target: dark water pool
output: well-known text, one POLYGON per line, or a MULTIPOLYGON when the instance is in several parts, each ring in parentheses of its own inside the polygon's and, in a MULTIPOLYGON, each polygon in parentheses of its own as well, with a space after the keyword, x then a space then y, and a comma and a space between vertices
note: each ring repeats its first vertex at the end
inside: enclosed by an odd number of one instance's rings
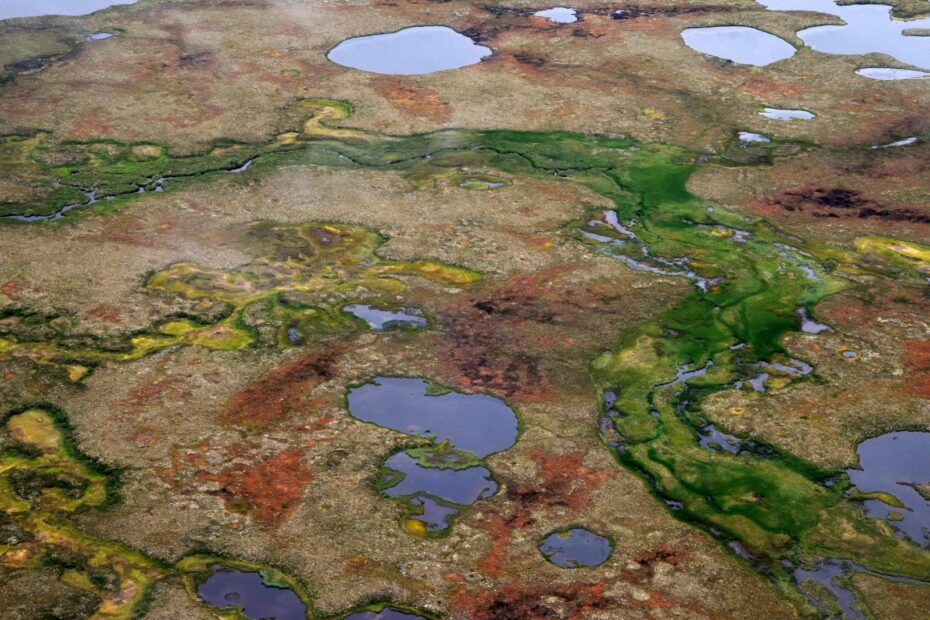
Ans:
POLYGON ((904 505, 895 507, 878 500, 865 501, 865 509, 872 516, 886 518, 893 513, 897 513, 898 520, 891 521, 892 525, 916 543, 926 546, 930 545, 930 504, 912 485, 930 482, 930 432, 898 431, 865 440, 857 448, 860 469, 847 469, 851 482, 862 492, 883 492, 895 496, 904 505))
POLYGON ((516 414, 501 400, 487 395, 450 392, 437 395, 428 394, 429 384, 420 378, 395 378, 377 377, 370 383, 351 389, 348 394, 349 412, 358 419, 411 434, 435 437, 437 443, 446 440, 457 449, 470 451, 481 458, 512 446, 517 438, 518 424, 516 414))
POLYGON ((214 571, 198 588, 198 594, 207 604, 222 608, 239 607, 247 618, 255 620, 307 620, 307 607, 291 589, 267 585, 258 572, 235 571, 220 568, 214 571))
POLYGON ((542 554, 550 561, 560 567, 567 568, 592 567, 604 563, 610 556, 613 546, 609 539, 582 528, 572 528, 553 532, 544 539, 539 548, 542 554))

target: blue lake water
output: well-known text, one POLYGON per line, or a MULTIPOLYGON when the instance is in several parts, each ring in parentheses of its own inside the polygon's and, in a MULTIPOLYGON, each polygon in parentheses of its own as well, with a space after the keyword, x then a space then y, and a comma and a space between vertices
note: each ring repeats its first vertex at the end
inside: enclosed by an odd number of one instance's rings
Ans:
POLYGON ((790 43, 772 34, 753 28, 741 26, 708 27, 688 28, 682 31, 681 35, 686 45, 696 51, 742 64, 764 66, 793 56, 797 50, 790 43))
POLYGON ((0 19, 5 19, 17 17, 29 17, 45 15, 57 15, 76 16, 89 14, 112 6, 134 4, 137 0, 0 0, 0 19))
POLYGON ((291 589, 268 586, 258 572, 252 572, 217 569, 202 583, 198 586, 198 594, 207 604, 223 608, 238 607, 249 620, 306 620, 307 607, 291 589))
POLYGON ((376 308, 365 304, 353 304, 344 306, 343 310, 367 322, 370 327, 377 331, 385 331, 396 328, 409 327, 425 327, 428 323, 427 319, 422 316, 423 312, 416 308, 406 308, 395 311, 376 308))
POLYGON ((612 551, 613 547, 609 539, 582 528, 573 528, 552 533, 544 539, 539 548, 542 554, 549 560, 558 566, 564 568, 590 567, 600 565, 608 559, 612 551))
POLYGON ((416 26, 389 33, 355 37, 339 43, 326 55, 332 62, 348 67, 375 73, 398 75, 412 75, 425 74, 467 66, 480 62, 482 58, 492 54, 490 48, 476 44, 472 39, 445 26, 416 26))
POLYGON ((566 24, 573 23, 578 20, 576 10, 574 9, 563 7, 554 7, 554 8, 538 11, 534 13, 535 16, 544 17, 550 21, 555 23, 566 24))
POLYGON ((832 0, 757 0, 768 9, 778 11, 810 11, 832 15, 841 19, 846 24, 817 26, 801 30, 796 34, 809 47, 820 52, 834 54, 861 55, 871 53, 883 53, 907 64, 930 70, 930 37, 904 35, 903 30, 930 28, 930 18, 911 20, 892 19, 890 6, 879 4, 858 4, 841 6, 832 0))
POLYGON ((411 434, 434 437, 438 443, 446 439, 456 448, 474 453, 480 458, 511 447, 517 438, 518 426, 516 414, 500 399, 487 395, 452 392, 436 395, 427 395, 428 383, 420 378, 395 378, 377 377, 370 383, 351 389, 348 394, 349 412, 358 419, 411 434))
POLYGON ((930 503, 911 485, 930 483, 930 432, 899 431, 886 434, 863 441, 858 447, 859 467, 847 470, 851 482, 862 492, 884 492, 893 495, 904 504, 904 508, 894 507, 877 500, 865 501, 866 511, 871 515, 885 519, 892 511, 904 516, 901 521, 891 521, 892 525, 916 543, 926 546, 930 545, 930 503))
POLYGON ((772 120, 786 121, 795 120, 810 120, 815 118, 815 114, 805 110, 783 109, 766 107, 760 114, 761 115, 772 120))

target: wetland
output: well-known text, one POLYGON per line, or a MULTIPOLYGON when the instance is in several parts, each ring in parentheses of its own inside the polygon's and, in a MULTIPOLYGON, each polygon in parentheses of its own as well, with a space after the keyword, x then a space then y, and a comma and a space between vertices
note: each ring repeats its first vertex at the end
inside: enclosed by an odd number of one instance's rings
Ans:
POLYGON ((25 54, 60 54, 38 72, 14 72, 0 88, 6 131, 0 143, 0 399, 0 604, 14 617, 80 617, 355 618, 690 617, 918 618, 930 592, 927 295, 930 255, 923 216, 927 159, 922 82, 910 49, 901 8, 794 3, 751 5, 517 8, 403 3, 375 7, 305 2, 176 3, 146 0, 109 12, 4 26, 25 54), (837 42, 862 25, 866 12, 879 29, 848 50, 837 42), (149 109, 151 98, 181 103, 167 122, 149 109), (915 70, 861 66, 878 52, 915 70), (247 25, 255 35, 220 42, 214 34, 247 25), (847 26, 813 24, 810 11, 845 20, 847 26), (79 92, 70 121, 60 98, 79 92), (249 100, 232 118, 226 107, 249 100))

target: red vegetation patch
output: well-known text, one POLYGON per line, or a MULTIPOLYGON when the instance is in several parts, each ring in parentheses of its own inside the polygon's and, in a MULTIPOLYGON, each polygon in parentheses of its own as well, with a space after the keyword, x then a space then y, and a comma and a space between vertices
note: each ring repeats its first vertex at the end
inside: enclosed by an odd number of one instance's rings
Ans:
POLYGON ((380 95, 401 111, 412 116, 426 118, 437 123, 448 122, 452 116, 452 109, 446 102, 442 101, 434 91, 421 86, 410 78, 394 76, 378 76, 370 80, 371 87, 380 95))
POLYGON ((514 485, 508 488, 508 497, 529 508, 537 506, 544 507, 564 507, 576 512, 591 505, 591 493, 599 488, 610 479, 609 471, 586 468, 583 464, 583 455, 578 452, 566 455, 556 455, 534 448, 527 456, 537 464, 537 474, 542 481, 541 485, 536 486, 524 483, 514 485))
POLYGON ((224 423, 260 428, 287 418, 292 411, 300 408, 308 403, 308 391, 334 375, 334 365, 341 353, 340 349, 330 347, 328 351, 311 353, 293 362, 288 363, 272 370, 256 380, 246 389, 233 395, 226 404, 220 418, 224 423))
POLYGON ((112 323, 117 323, 121 317, 121 313, 118 308, 109 304, 103 304, 88 311, 88 315, 92 317, 97 318, 105 322, 112 323))
POLYGON ((930 399, 930 340, 912 340, 905 343, 903 362, 909 373, 907 385, 910 392, 920 397, 930 399))
POLYGON ((29 287, 29 282, 25 280, 9 280, 0 285, 0 293, 13 300, 18 300, 25 289, 29 287))
POLYGON ((492 537, 490 548, 487 554, 477 561, 477 568, 485 575, 495 578, 499 578, 504 574, 505 558, 508 546, 515 531, 529 526, 535 523, 535 519, 529 515, 527 511, 521 509, 519 513, 507 515, 496 514, 492 518, 485 521, 476 522, 476 527, 489 533, 492 537))
POLYGON ((220 483, 223 487, 216 493, 225 499, 230 509, 248 513, 264 525, 274 525, 281 522, 293 511, 300 499, 306 486, 313 478, 311 471, 303 462, 303 455, 301 451, 291 449, 281 452, 250 465, 237 464, 214 475, 204 471, 198 472, 198 479, 220 483))

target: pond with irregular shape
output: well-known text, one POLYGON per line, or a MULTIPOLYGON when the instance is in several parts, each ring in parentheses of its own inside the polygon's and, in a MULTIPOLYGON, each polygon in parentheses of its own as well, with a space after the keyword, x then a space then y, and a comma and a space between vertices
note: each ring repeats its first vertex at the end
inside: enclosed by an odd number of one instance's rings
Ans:
POLYGON ((290 589, 266 584, 260 573, 252 571, 234 571, 220 568, 216 570, 202 583, 198 586, 198 594, 203 601, 210 605, 222 608, 239 608, 244 616, 252 620, 272 618, 276 620, 305 620, 307 615, 306 604, 290 589))
POLYGON ((352 304, 344 307, 342 310, 364 320, 374 331, 387 331, 393 329, 407 327, 425 327, 429 322, 423 315, 422 311, 416 308, 405 308, 395 311, 376 308, 365 304, 352 304))
POLYGON ((832 54, 859 55, 871 53, 883 53, 905 63, 930 70, 930 38, 903 34, 905 30, 930 28, 930 18, 911 20, 893 20, 891 13, 892 7, 880 4, 858 4, 841 6, 832 0, 757 0, 768 9, 778 11, 809 11, 832 15, 841 19, 846 24, 817 26, 801 30, 796 34, 809 47, 820 52, 832 54))
POLYGON ((395 378, 377 377, 370 383, 349 390, 348 403, 351 415, 360 420, 413 435, 432 438, 432 445, 396 452, 384 461, 378 486, 384 495, 405 503, 408 514, 404 525, 409 531, 423 535, 441 534, 450 528, 453 518, 466 507, 497 493, 498 485, 481 459, 512 446, 518 436, 518 421, 515 412, 500 399, 480 394, 469 394, 447 391, 419 378, 395 378))
POLYGON ((458 68, 478 63, 492 52, 490 48, 476 44, 472 39, 446 26, 415 26, 390 33, 361 36, 345 40, 334 47, 327 55, 332 62, 344 66, 374 73, 396 75, 418 75, 458 68))
POLYGON ((754 28, 742 26, 718 26, 708 27, 687 28, 680 33, 687 46, 699 52, 732 61, 736 63, 757 66, 765 66, 792 57, 796 51, 790 43, 772 34, 754 28))
POLYGON ((577 11, 574 9, 563 7, 554 7, 554 8, 538 11, 533 14, 536 16, 543 17, 554 23, 567 24, 576 22, 578 20, 577 15, 577 11))
POLYGON ((887 518, 893 513, 897 513, 898 520, 891 520, 892 525, 916 543, 926 546, 930 545, 930 502, 916 489, 916 485, 930 482, 930 432, 901 431, 889 433, 863 441, 858 447, 859 467, 846 470, 852 483, 862 493, 886 493, 898 499, 902 505, 892 506, 877 499, 865 500, 865 509, 870 515, 880 518, 887 518))
POLYGON ((350 389, 348 397, 349 409, 352 415, 361 420, 410 434, 433 437, 439 442, 447 439, 456 449, 469 451, 482 458, 510 447, 516 441, 518 429, 517 417, 511 408, 498 398, 481 394, 468 394, 450 391, 438 394, 430 394, 430 384, 423 379, 377 377, 371 383, 350 389))
POLYGON ((47 15, 77 16, 89 14, 112 6, 133 4, 138 0, 3 0, 0 4, 0 19, 6 19, 20 17, 31 17, 47 15))
POLYGON ((613 549, 610 539, 579 527, 553 532, 544 539, 539 548, 544 557, 559 567, 568 568, 593 567, 604 563, 609 557, 613 549))

